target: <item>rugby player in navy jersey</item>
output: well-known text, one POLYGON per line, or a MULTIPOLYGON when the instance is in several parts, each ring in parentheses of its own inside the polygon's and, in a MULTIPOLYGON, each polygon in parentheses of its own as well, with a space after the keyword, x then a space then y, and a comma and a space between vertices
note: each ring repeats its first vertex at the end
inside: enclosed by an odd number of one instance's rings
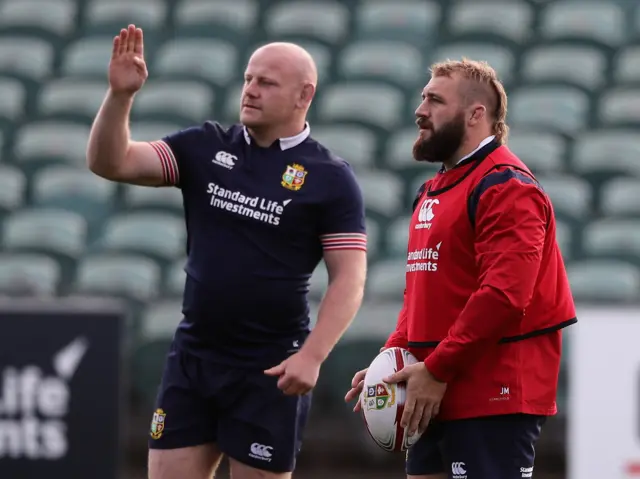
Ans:
POLYGON ((177 186, 184 197, 188 255, 182 319, 176 331, 161 382, 149 438, 149 478, 154 479, 210 479, 224 453, 229 459, 234 479, 291 478, 320 367, 357 312, 362 300, 366 271, 366 239, 363 198, 350 166, 311 138, 306 116, 315 93, 317 74, 313 60, 305 50, 293 44, 273 43, 256 50, 249 60, 244 77, 239 124, 224 128, 214 121, 190 127, 153 142, 137 142, 129 136, 128 121, 134 97, 148 76, 143 54, 143 31, 131 25, 114 38, 109 73, 109 89, 93 124, 87 150, 88 166, 95 174, 112 181, 148 186, 177 186), (309 333, 308 279, 323 258, 329 271, 329 286, 320 306, 316 327, 309 333))

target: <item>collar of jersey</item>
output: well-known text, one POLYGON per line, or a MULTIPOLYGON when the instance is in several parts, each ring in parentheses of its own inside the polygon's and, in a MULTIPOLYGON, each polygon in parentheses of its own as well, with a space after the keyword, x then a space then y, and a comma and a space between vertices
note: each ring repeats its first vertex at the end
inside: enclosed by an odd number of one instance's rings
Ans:
MULTIPOLYGON (((302 132, 294 136, 289 137, 281 138, 279 140, 280 147, 283 151, 297 146, 306 140, 310 135, 310 126, 308 122, 305 122, 305 127, 302 132)), ((246 126, 243 126, 243 132, 245 140, 247 144, 251 144, 251 137, 246 126)))

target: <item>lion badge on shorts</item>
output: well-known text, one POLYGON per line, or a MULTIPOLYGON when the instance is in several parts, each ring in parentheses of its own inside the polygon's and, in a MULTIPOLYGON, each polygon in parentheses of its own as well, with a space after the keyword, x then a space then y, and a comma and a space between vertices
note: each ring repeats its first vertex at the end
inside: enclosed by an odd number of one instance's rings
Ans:
POLYGON ((151 426, 150 434, 153 439, 158 439, 161 437, 165 427, 165 422, 166 414, 162 409, 158 409, 154 412, 152 421, 151 426))

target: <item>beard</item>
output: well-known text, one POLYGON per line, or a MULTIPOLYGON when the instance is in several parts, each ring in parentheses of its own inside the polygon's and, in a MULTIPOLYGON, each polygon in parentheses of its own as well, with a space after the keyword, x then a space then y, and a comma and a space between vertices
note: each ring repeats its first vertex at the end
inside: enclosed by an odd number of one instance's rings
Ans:
MULTIPOLYGON (((415 160, 419 162, 442 163, 447 163, 459 149, 463 142, 466 131, 463 112, 459 112, 452 120, 442 126, 437 130, 431 129, 431 136, 424 140, 420 135, 415 142, 413 148, 413 156, 415 160)), ((424 120, 419 120, 418 124, 424 124, 424 120)))

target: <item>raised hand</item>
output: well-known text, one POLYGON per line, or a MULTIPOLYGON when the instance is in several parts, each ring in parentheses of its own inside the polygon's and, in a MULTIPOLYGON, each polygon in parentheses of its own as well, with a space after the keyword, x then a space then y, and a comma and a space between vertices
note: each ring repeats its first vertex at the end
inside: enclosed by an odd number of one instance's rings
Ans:
POLYGON ((134 27, 136 25, 129 25, 127 29, 122 29, 119 35, 114 38, 112 54, 109 67, 109 82, 112 92, 121 94, 123 93, 132 95, 138 91, 142 87, 148 76, 148 73, 144 58, 143 34, 142 29, 134 27))

